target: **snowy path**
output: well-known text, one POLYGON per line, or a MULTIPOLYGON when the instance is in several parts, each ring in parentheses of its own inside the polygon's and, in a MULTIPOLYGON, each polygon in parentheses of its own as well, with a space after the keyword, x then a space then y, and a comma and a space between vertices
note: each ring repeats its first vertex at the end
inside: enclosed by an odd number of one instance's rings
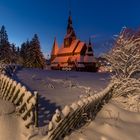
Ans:
POLYGON ((0 100, 0 140, 27 140, 25 139, 26 133, 26 131, 24 126, 23 126, 21 121, 19 117, 16 116, 14 112, 15 108, 12 104, 6 101, 0 100), (25 132, 25 136, 24 134, 25 132))
POLYGON ((75 101, 79 99, 79 96, 86 93, 86 89, 89 88, 91 93, 95 90, 99 91, 104 88, 105 88, 109 81, 109 74, 97 73, 79 72, 71 71, 65 72, 67 71, 57 71, 33 69, 23 69, 19 71, 18 70, 14 78, 22 83, 30 90, 32 91, 37 90, 39 93, 40 97, 39 98, 39 102, 42 104, 39 104, 39 122, 40 126, 44 126, 49 122, 47 121, 51 118, 51 114, 53 114, 56 108, 63 108, 66 104, 70 104, 75 101))

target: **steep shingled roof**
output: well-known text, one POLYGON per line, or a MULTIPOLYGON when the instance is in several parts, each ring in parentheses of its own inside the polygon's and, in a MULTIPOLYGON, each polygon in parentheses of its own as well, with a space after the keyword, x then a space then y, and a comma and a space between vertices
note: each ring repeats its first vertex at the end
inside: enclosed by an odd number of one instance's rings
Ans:
POLYGON ((73 53, 73 52, 79 41, 78 39, 74 40, 73 40, 70 46, 71 47, 64 47, 64 45, 63 43, 60 49, 59 48, 58 54, 64 54, 69 53, 73 53))
POLYGON ((52 50, 51 55, 57 55, 57 54, 59 50, 58 44, 56 40, 56 39, 55 37, 53 46, 52 50))

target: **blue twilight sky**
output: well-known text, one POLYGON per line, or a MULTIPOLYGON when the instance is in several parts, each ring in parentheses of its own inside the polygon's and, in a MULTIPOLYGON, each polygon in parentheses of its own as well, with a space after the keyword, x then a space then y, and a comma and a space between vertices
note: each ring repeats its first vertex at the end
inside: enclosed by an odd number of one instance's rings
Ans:
MULTIPOLYGON (((51 50, 55 35, 60 46, 62 44, 63 38, 66 32, 67 21, 68 17, 69 5, 69 0, 0 0, 0 26, 5 25, 7 31, 9 36, 9 40, 19 46, 20 44, 28 39, 30 40, 33 37, 34 33, 37 33, 40 39, 42 50, 47 55, 51 50)), ((140 23, 140 0, 71 0, 70 6, 72 11, 73 25, 77 35, 77 37, 84 41, 88 41, 89 36, 96 35, 96 38, 92 39, 92 43, 101 41, 107 38, 111 38, 112 35, 117 33, 121 30, 122 26, 126 26, 134 28, 139 27, 140 23)), ((94 46, 95 50, 95 53, 101 53, 98 51, 105 51, 101 48, 97 49, 98 46, 94 46)))

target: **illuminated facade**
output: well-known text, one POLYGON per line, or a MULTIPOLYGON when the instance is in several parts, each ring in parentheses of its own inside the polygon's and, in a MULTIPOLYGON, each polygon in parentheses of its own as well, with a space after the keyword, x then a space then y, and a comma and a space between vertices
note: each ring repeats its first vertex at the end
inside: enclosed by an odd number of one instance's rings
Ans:
POLYGON ((59 49, 57 42, 55 38, 51 54, 51 68, 54 69, 62 69, 66 67, 68 67, 72 69, 81 70, 91 70, 95 69, 95 60, 93 50, 90 39, 88 44, 87 44, 84 42, 77 39, 75 32, 72 26, 72 19, 70 14, 68 20, 67 32, 64 38, 64 41, 61 47, 59 49))

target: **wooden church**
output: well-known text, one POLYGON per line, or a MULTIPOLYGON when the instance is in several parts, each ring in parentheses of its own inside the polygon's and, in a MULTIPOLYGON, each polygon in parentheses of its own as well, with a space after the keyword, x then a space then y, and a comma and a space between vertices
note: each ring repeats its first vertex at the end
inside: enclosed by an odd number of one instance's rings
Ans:
POLYGON ((64 40, 61 47, 59 48, 57 43, 56 38, 55 38, 51 54, 51 68, 54 69, 60 69, 69 68, 73 70, 94 71, 96 71, 96 66, 93 49, 92 46, 90 39, 88 44, 82 41, 77 38, 74 30, 72 26, 72 18, 70 13, 69 15, 67 28, 67 32, 64 38, 64 40))

